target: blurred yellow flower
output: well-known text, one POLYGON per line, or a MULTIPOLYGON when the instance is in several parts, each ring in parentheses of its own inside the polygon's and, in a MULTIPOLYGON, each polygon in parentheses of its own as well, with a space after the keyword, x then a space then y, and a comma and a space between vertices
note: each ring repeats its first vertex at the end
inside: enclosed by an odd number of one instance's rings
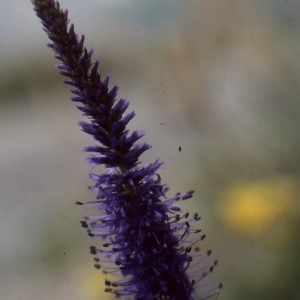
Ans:
POLYGON ((296 182, 295 179, 279 177, 280 178, 270 178, 255 182, 250 182, 238 183, 227 190, 221 198, 221 202, 219 206, 220 215, 226 225, 239 233, 255 239, 260 239, 265 238, 269 241, 274 241, 274 238, 278 240, 289 237, 288 224, 292 215, 294 214, 295 205, 295 195, 299 194, 299 182, 296 182))
POLYGON ((82 293, 82 299, 89 300, 100 300, 98 299, 112 300, 116 297, 112 294, 103 291, 108 287, 105 284, 105 279, 113 281, 118 278, 110 276, 103 274, 101 270, 94 269, 92 265, 92 261, 87 261, 89 262, 77 266, 73 268, 77 270, 75 270, 71 273, 75 275, 74 279, 79 286, 82 293))

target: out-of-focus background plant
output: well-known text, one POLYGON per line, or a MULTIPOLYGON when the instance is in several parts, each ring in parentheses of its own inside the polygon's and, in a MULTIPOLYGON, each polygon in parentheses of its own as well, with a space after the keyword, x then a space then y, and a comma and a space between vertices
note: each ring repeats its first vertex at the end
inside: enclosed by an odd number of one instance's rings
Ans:
MULTIPOLYGON (((225 285, 219 299, 230 300, 300 299, 300 244, 299 240, 300 222, 300 158, 300 135, 299 130, 300 108, 300 30, 300 6, 297 0, 281 1, 220 0, 212 1, 140 1, 134 0, 86 1, 60 0, 62 7, 69 9, 69 15, 78 33, 85 33, 87 45, 95 49, 94 57, 102 59, 101 70, 103 74, 111 73, 112 82, 120 85, 120 96, 131 101, 131 109, 137 113, 131 129, 146 129, 148 133, 145 138, 154 148, 142 157, 145 164, 159 158, 164 161, 166 169, 161 172, 163 180, 171 186, 171 193, 188 189, 196 189, 195 197, 182 208, 186 211, 198 211, 202 217, 201 227, 208 236, 201 249, 211 248, 220 262, 213 277, 225 285)), ((53 66, 56 62, 50 49, 46 48, 47 39, 32 9, 30 1, 1 1, 0 8, 1 71, 0 75, 1 127, 0 160, 0 265, 0 299, 110 299, 109 295, 102 294, 104 274, 94 269, 88 246, 92 243, 78 223, 87 212, 73 203, 93 198, 94 194, 86 189, 91 183, 88 178, 89 169, 84 162, 86 154, 81 152, 82 146, 93 142, 82 133, 77 125, 81 116, 70 101, 70 93, 53 66)))

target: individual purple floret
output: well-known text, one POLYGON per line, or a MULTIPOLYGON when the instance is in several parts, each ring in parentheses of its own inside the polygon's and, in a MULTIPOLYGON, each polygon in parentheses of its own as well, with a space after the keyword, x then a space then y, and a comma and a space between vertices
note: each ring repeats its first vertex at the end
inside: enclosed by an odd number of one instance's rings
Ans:
POLYGON ((83 131, 93 136, 99 145, 85 147, 85 151, 94 153, 87 160, 93 165, 103 165, 107 168, 104 174, 89 174, 94 183, 92 189, 97 192, 96 200, 89 202, 77 202, 77 204, 93 204, 95 209, 101 211, 100 215, 87 217, 80 224, 87 229, 91 237, 103 237, 105 241, 102 247, 91 246, 90 251, 95 257, 95 267, 107 273, 119 271, 120 279, 113 282, 106 280, 106 292, 114 293, 118 297, 130 297, 134 299, 184 300, 213 298, 217 296, 221 287, 202 280, 211 273, 217 261, 213 262, 206 258, 211 255, 211 250, 200 256, 196 244, 206 236, 198 233, 202 230, 191 229, 190 223, 200 219, 198 215, 180 214, 181 209, 173 203, 191 198, 195 191, 189 191, 168 199, 165 194, 168 189, 157 172, 163 164, 157 160, 149 165, 140 166, 139 156, 151 147, 147 143, 136 143, 145 134, 142 130, 130 133, 125 127, 134 116, 134 112, 124 114, 130 103, 124 99, 116 99, 118 86, 108 89, 109 76, 102 80, 98 71, 99 61, 91 61, 93 49, 88 51, 84 46, 84 35, 80 39, 74 31, 74 25, 68 26, 69 21, 66 11, 61 10, 58 2, 53 0, 32 0, 37 16, 41 19, 45 31, 53 42, 47 45, 54 50, 56 58, 62 62, 58 66, 60 74, 69 78, 63 82, 73 86, 72 93, 76 95, 71 100, 80 103, 79 109, 91 122, 80 122, 83 131))

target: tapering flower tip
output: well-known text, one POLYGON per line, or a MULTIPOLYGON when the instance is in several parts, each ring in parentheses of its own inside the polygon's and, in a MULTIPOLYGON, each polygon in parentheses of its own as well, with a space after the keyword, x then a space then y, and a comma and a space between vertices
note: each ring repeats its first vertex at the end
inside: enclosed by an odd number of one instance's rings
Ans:
MULTIPOLYGON (((192 228, 190 223, 199 220, 198 213, 189 218, 189 214, 176 214, 182 210, 173 203, 178 200, 187 200, 193 196, 194 191, 189 191, 168 199, 164 196, 168 187, 161 183, 161 179, 157 172, 163 164, 158 161, 138 168, 139 156, 152 146, 145 143, 137 143, 146 131, 134 131, 130 134, 126 127, 129 121, 135 116, 135 112, 125 113, 130 103, 124 99, 116 100, 118 85, 109 90, 109 75, 102 81, 98 71, 99 61, 92 62, 91 57, 94 49, 87 50, 84 46, 84 35, 80 39, 75 32, 73 23, 68 29, 68 12, 61 10, 58 2, 54 0, 32 0, 36 13, 40 18, 45 30, 52 42, 49 46, 55 53, 55 57, 62 62, 56 66, 60 73, 68 78, 64 82, 73 86, 72 93, 76 96, 71 99, 82 104, 79 108, 91 122, 80 122, 83 131, 91 135, 101 145, 85 147, 85 151, 94 153, 87 159, 93 166, 104 164, 107 168, 106 174, 89 174, 94 183, 92 189, 97 191, 96 200, 87 202, 77 202, 78 205, 93 204, 93 208, 104 212, 99 216, 90 216, 80 222, 82 227, 87 228, 88 235, 95 238, 103 237, 107 239, 101 248, 89 247, 92 255, 102 254, 107 259, 113 262, 114 266, 99 265, 99 257, 94 257, 95 268, 105 268, 111 272, 120 271, 123 276, 123 280, 112 282, 106 280, 107 290, 119 297, 133 296, 135 300, 157 299, 162 300, 193 300, 196 285, 213 271, 217 261, 211 263, 204 260, 210 256, 211 251, 207 252, 197 260, 192 258, 192 247, 205 238, 205 235, 189 238, 201 231, 192 228), (186 270, 194 268, 197 270, 188 276, 186 270)), ((216 293, 211 284, 204 284, 203 293, 202 300, 213 297, 216 293)))

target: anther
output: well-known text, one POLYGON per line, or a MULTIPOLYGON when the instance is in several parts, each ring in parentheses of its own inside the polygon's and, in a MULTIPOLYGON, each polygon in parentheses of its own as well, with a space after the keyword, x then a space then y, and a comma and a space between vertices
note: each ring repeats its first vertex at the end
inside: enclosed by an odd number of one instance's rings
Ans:
POLYGON ((94 246, 90 246, 90 253, 94 255, 96 255, 96 247, 94 246))
POLYGON ((88 230, 88 234, 90 237, 94 237, 94 234, 92 233, 88 230))
POLYGON ((88 228, 88 226, 86 222, 84 221, 80 221, 82 227, 84 228, 88 228))

